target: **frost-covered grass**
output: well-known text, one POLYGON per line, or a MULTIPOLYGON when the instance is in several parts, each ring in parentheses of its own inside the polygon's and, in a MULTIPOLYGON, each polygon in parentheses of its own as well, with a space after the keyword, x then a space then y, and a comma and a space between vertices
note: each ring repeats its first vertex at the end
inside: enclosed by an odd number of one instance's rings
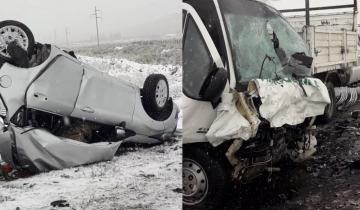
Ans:
MULTIPOLYGON (((122 153, 111 161, 46 173, 39 174, 31 177, 8 182, 0 182, 0 210, 12 210, 18 207, 22 210, 31 209, 57 209, 50 206, 51 202, 58 200, 66 200, 71 207, 62 209, 98 209, 102 210, 115 209, 156 209, 173 210, 182 208, 182 196, 181 192, 182 180, 181 166, 182 158, 182 152, 181 139, 177 142, 149 148, 138 149, 122 153)), ((112 56, 99 57, 80 55, 80 60, 102 71, 131 82, 141 87, 147 75, 154 73, 160 73, 165 75, 169 81, 170 93, 176 103, 180 103, 182 76, 182 69, 180 65, 172 64, 161 65, 157 64, 142 64, 118 57, 119 55, 112 56)))
POLYGON ((74 50, 75 52, 82 55, 104 58, 125 58, 129 60, 144 64, 160 64, 164 65, 168 64, 177 65, 182 65, 182 44, 180 40, 155 40, 151 41, 143 41, 120 43, 104 44, 99 47, 95 46, 82 47, 74 50))

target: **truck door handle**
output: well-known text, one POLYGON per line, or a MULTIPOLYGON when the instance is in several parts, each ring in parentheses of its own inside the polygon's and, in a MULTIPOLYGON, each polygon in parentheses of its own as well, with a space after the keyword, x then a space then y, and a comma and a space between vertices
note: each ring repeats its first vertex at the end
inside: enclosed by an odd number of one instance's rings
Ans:
POLYGON ((87 106, 80 108, 81 111, 90 113, 94 113, 95 112, 91 107, 87 106))

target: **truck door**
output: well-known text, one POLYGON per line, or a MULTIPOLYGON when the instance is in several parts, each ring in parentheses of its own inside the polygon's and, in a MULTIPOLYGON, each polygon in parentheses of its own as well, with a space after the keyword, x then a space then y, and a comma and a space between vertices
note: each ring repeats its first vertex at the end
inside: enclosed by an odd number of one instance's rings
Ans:
POLYGON ((212 70, 217 67, 219 68, 223 67, 223 62, 213 41, 201 19, 192 6, 183 3, 185 19, 184 17, 183 38, 183 90, 184 96, 183 109, 184 117, 183 126, 184 143, 204 142, 207 141, 205 135, 212 122, 213 122, 216 116, 216 112, 209 101, 208 103, 202 99, 200 93, 201 88, 212 70))
MULTIPOLYGON (((212 39, 203 23, 198 15, 193 11, 186 13, 186 16, 184 24, 183 39, 183 86, 184 94, 190 98, 197 100, 202 100, 200 95, 200 90, 211 71, 216 67, 223 68, 223 63, 218 51, 212 39)), ((188 5, 189 9, 192 8, 190 5, 186 4, 184 5, 188 5)))
POLYGON ((30 85, 26 95, 26 107, 61 115, 66 116, 70 115, 74 108, 75 104, 80 88, 83 72, 83 68, 79 62, 73 59, 62 56, 54 58, 54 59, 44 70, 42 74, 30 85))

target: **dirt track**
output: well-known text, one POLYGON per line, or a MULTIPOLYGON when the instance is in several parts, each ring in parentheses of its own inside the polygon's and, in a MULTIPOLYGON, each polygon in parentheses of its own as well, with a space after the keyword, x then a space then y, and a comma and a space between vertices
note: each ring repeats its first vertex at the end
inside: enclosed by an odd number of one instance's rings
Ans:
POLYGON ((300 165, 283 167, 282 172, 272 176, 272 182, 267 182, 267 177, 260 178, 253 184, 232 190, 231 197, 227 200, 225 209, 260 209, 281 210, 285 209, 300 210, 325 209, 345 209, 347 210, 360 209, 360 115, 358 119, 351 118, 351 113, 355 110, 360 110, 360 105, 350 107, 347 111, 338 112, 335 120, 326 125, 319 125, 317 137, 318 141, 317 151, 314 157, 310 160, 300 165))

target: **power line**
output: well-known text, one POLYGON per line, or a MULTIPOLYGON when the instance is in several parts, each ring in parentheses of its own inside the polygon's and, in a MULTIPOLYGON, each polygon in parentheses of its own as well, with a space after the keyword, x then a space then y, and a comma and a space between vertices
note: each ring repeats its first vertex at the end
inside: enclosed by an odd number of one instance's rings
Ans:
POLYGON ((94 14, 90 14, 95 16, 96 29, 97 37, 97 44, 99 49, 100 44, 98 43, 100 43, 99 38, 99 32, 98 19, 102 18, 99 16, 99 14, 100 10, 97 9, 95 5, 95 7, 94 14))

